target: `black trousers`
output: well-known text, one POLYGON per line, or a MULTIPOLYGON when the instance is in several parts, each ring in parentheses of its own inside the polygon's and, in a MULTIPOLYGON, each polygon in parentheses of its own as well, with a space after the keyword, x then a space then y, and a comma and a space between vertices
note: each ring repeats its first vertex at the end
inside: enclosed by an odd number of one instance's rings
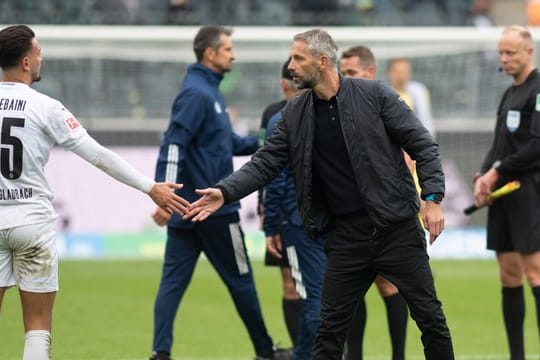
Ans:
POLYGON ((421 338, 424 348, 425 358, 432 360, 447 360, 454 359, 451 337, 441 305, 436 295, 433 278, 426 249, 425 233, 416 217, 382 230, 376 230, 365 216, 334 219, 333 229, 328 235, 325 248, 327 260, 322 297, 321 320, 317 333, 313 351, 313 360, 341 360, 346 334, 359 298, 364 296, 377 274, 381 275, 396 285, 408 304, 411 316, 416 322, 422 334, 421 338))

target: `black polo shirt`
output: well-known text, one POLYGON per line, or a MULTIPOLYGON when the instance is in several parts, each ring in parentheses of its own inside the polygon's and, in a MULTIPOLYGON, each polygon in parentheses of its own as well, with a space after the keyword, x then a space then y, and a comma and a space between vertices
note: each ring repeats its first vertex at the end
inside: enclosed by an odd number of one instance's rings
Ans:
MULTIPOLYGON (((353 174, 353 170, 341 128, 337 103, 337 97, 333 97, 328 101, 318 98, 313 92, 314 100, 315 130, 312 166, 314 181, 321 190, 323 198, 327 205, 331 216, 341 216, 355 213, 366 214, 363 200, 353 174)), ((320 195, 314 192, 315 197, 320 195)))

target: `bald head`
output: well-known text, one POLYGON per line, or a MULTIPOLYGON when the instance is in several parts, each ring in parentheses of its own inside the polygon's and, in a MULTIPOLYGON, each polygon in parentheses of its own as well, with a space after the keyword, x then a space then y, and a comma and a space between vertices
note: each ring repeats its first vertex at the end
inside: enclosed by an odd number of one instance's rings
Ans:
POLYGON ((527 77, 534 68, 532 62, 534 49, 533 48, 533 42, 531 34, 526 27, 515 25, 507 27, 504 29, 498 44, 499 56, 501 67, 508 75, 512 76, 516 85, 521 84, 527 77))
POLYGON ((522 41, 524 45, 531 48, 533 47, 533 43, 532 36, 529 30, 525 27, 518 25, 512 25, 505 27, 502 34, 502 37, 519 37, 522 41))

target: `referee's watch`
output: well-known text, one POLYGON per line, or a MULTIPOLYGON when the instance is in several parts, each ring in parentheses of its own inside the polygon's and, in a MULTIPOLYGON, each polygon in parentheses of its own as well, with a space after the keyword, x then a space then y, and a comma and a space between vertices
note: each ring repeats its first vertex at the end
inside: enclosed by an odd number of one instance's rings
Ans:
POLYGON ((431 201, 437 204, 440 204, 443 199, 443 194, 439 193, 434 193, 427 195, 424 200, 427 201, 431 201))

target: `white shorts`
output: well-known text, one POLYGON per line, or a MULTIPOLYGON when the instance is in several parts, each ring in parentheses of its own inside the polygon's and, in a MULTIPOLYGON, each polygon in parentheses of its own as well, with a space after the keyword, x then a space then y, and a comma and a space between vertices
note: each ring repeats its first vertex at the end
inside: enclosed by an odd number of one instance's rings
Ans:
POLYGON ((56 244, 56 226, 54 221, 21 226, 8 229, 0 230, 0 287, 18 286, 20 290, 36 293, 54 292, 58 290, 58 258, 56 244))

